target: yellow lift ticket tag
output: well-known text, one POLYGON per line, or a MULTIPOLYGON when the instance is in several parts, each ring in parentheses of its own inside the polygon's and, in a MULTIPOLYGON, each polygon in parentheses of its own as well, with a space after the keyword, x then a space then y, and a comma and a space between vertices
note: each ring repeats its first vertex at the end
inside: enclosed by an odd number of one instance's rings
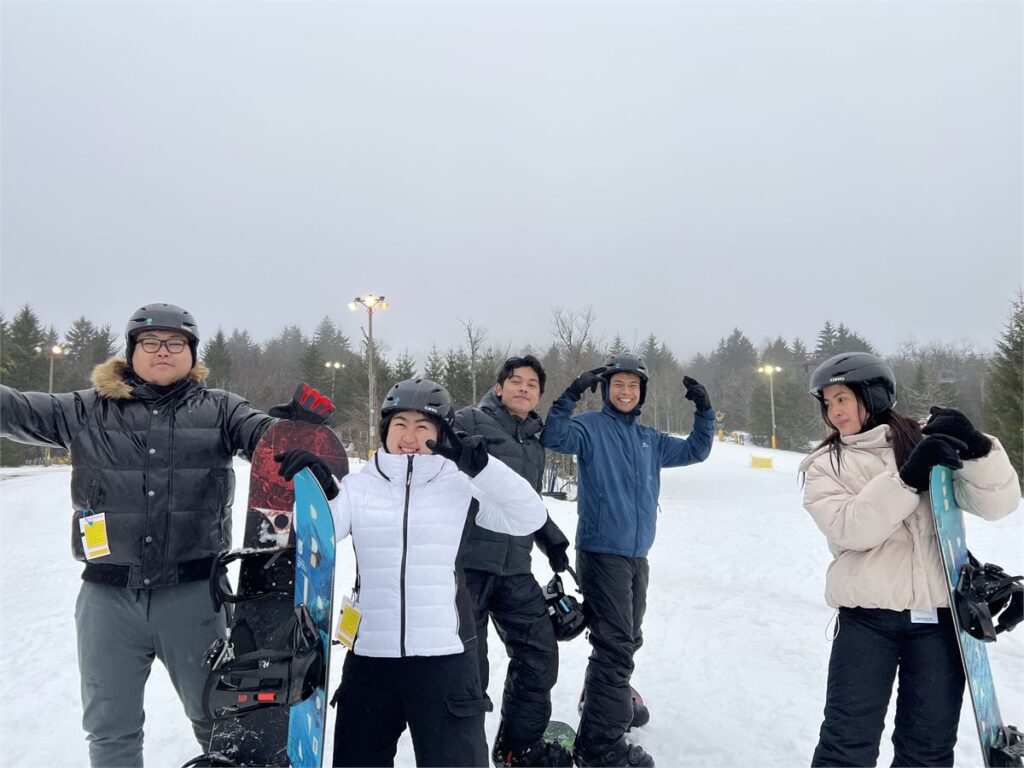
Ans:
POLYGON ((110 554, 105 517, 105 513, 96 513, 79 518, 79 526, 82 534, 81 538, 86 559, 90 560, 105 556, 110 554))
POLYGON ((337 627, 333 639, 352 650, 361 618, 361 610, 356 602, 345 596, 337 627))

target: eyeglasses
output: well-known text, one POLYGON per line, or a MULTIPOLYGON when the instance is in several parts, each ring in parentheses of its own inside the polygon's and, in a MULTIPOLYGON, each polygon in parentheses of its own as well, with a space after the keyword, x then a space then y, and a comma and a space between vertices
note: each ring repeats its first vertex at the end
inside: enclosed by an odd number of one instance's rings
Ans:
POLYGON ((146 353, 157 353, 164 346, 170 354, 179 354, 184 351, 187 345, 186 340, 177 338, 166 340, 161 340, 156 338, 149 337, 138 340, 138 344, 146 353))

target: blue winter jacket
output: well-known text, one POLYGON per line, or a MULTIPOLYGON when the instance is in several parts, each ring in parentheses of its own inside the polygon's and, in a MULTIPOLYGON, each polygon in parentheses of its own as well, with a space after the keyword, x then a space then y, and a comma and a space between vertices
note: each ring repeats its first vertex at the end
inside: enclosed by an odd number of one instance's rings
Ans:
POLYGON ((634 557, 646 557, 655 537, 657 507, 660 490, 660 469, 702 462, 709 456, 713 440, 714 409, 696 413, 689 438, 674 437, 638 422, 639 408, 628 414, 618 411, 606 400, 600 412, 588 412, 572 417, 575 402, 564 393, 551 405, 541 440, 545 447, 560 453, 575 454, 578 458, 578 522, 575 547, 580 550, 634 557))

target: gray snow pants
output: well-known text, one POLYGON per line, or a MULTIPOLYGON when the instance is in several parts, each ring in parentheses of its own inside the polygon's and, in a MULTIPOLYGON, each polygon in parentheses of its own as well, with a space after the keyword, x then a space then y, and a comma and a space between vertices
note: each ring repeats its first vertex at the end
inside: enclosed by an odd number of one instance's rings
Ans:
POLYGON ((204 715, 202 698, 207 672, 202 662, 207 648, 215 639, 226 635, 225 611, 213 612, 208 581, 202 580, 169 587, 136 590, 83 581, 75 607, 83 716, 92 766, 143 766, 144 689, 155 657, 161 660, 192 724, 194 733, 203 751, 209 744, 213 723, 204 715))

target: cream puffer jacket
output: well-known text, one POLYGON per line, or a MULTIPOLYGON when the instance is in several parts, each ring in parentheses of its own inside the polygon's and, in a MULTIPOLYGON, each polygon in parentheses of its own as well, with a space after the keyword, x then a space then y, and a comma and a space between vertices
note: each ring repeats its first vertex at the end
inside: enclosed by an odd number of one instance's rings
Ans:
MULTIPOLYGON (((917 494, 900 481, 887 425, 883 425, 843 439, 841 472, 836 472, 827 448, 818 448, 801 463, 800 470, 806 473, 803 504, 826 537, 833 559, 826 576, 826 601, 832 607, 880 608, 893 610, 922 609, 948 606, 945 579, 927 494, 917 494)), ((953 473, 955 498, 962 509, 990 521, 1003 517, 1017 509, 1020 502, 1018 478, 999 441, 992 437, 992 450, 983 458, 965 461, 962 469, 953 473)))

